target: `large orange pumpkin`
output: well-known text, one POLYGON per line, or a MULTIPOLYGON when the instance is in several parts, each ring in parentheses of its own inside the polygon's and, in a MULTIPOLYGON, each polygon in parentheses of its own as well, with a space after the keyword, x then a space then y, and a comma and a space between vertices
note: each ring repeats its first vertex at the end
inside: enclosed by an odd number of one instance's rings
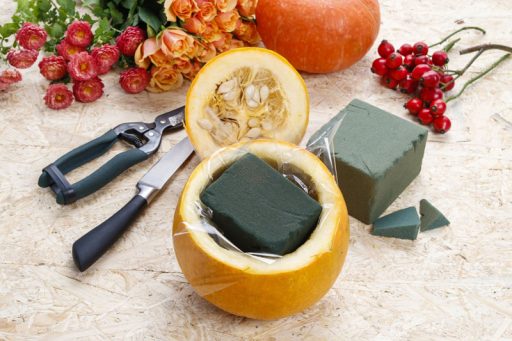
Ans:
POLYGON ((325 73, 337 71, 347 68, 362 58, 368 51, 377 37, 380 24, 380 13, 378 0, 259 0, 256 11, 257 24, 258 30, 266 47, 281 54, 295 67, 300 70, 313 73, 325 73))

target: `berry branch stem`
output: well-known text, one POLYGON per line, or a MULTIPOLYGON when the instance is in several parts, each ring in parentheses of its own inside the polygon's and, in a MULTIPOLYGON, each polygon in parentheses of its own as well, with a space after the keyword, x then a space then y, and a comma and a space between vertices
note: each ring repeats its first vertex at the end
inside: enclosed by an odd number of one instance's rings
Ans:
POLYGON ((462 55, 482 50, 488 50, 493 49, 502 50, 507 52, 512 53, 512 47, 498 44, 494 44, 490 43, 489 44, 485 44, 479 45, 461 50, 459 53, 462 55))
POLYGON ((444 38, 440 41, 436 43, 429 46, 429 47, 433 47, 439 45, 443 43, 453 36, 462 31, 467 30, 477 30, 483 33, 484 34, 486 34, 486 31, 483 29, 479 27, 473 26, 467 26, 455 31, 444 38))
MULTIPOLYGON (((507 55, 504 55, 494 63, 486 69, 476 76, 471 79, 465 83, 461 90, 456 94, 447 98, 445 102, 447 103, 457 98, 462 95, 462 94, 466 89, 467 87, 478 80, 483 77, 497 67, 497 66, 510 57, 510 54, 505 54, 507 55)), ((484 50, 480 50, 479 53, 481 54, 484 50)))
POLYGON ((450 42, 444 47, 443 46, 443 50, 446 52, 449 52, 454 46, 457 43, 462 39, 460 38, 458 38, 450 42))

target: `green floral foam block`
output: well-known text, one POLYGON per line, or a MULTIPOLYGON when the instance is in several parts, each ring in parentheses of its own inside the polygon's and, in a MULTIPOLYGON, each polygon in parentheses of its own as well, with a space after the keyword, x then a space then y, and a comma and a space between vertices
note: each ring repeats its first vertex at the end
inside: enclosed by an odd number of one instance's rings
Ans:
POLYGON ((234 163, 216 180, 203 191, 200 198, 203 203, 213 211, 213 221, 229 240, 243 251, 267 253, 282 255, 292 252, 306 241, 317 224, 322 208, 319 203, 273 168, 264 161, 249 152, 234 163))
POLYGON ((404 190, 415 178, 420 173, 428 132, 426 128, 400 118, 358 99, 354 100, 336 116, 311 137, 308 146, 329 130, 336 129, 333 136, 333 144, 339 185, 345 199, 350 215, 365 223, 370 224, 374 222, 404 190))

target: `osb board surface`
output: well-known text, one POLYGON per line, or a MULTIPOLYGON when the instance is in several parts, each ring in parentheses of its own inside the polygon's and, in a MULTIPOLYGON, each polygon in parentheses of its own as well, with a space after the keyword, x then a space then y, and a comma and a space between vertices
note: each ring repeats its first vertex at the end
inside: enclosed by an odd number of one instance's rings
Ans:
MULTIPOLYGON (((453 223, 449 227, 421 234, 415 242, 374 237, 369 234, 370 227, 351 219, 350 249, 343 272, 333 287, 321 301, 301 314, 276 321, 262 322, 233 316, 216 309, 195 294, 182 275, 175 258, 171 238, 171 220, 180 190, 199 159, 195 156, 115 247, 83 275, 74 269, 70 253, 72 242, 112 214, 133 195, 135 183, 162 154, 184 136, 183 132, 166 136, 158 155, 144 164, 134 167, 98 193, 68 207, 59 207, 49 193, 36 185, 40 170, 63 153, 101 134, 109 128, 126 121, 151 121, 158 113, 183 103, 186 89, 161 95, 143 94, 128 97, 119 90, 115 75, 106 76, 106 95, 96 103, 88 105, 75 104, 68 111, 47 110, 41 101, 46 85, 35 69, 24 72, 25 81, 8 92, 0 94, 0 222, 0 339, 138 339, 219 340, 264 339, 358 340, 363 339, 512 339, 512 246, 510 228, 512 213, 512 63, 508 63, 469 90, 464 98, 450 105, 449 112, 455 126, 447 136, 430 135, 421 174, 387 211, 418 204, 425 197, 442 210, 453 223)), ((512 5, 509 0, 477 1, 400 1, 382 1, 382 27, 379 39, 386 38, 397 43, 425 39, 432 42, 457 26, 456 19, 487 28, 489 34, 483 38, 477 33, 464 33, 463 46, 486 42, 512 43, 512 5)), ((375 46, 367 57, 347 71, 329 75, 304 75, 311 94, 311 119, 308 136, 356 96, 403 117, 405 97, 381 87, 368 70, 375 53, 375 46)), ((492 62, 500 53, 484 54, 473 70, 492 62)), ((12 2, 3 0, 1 19, 4 23, 13 8, 12 2)), ((75 179, 97 167, 100 163, 94 163, 73 175, 75 179)), ((453 56, 453 66, 461 65, 466 58, 453 56)))

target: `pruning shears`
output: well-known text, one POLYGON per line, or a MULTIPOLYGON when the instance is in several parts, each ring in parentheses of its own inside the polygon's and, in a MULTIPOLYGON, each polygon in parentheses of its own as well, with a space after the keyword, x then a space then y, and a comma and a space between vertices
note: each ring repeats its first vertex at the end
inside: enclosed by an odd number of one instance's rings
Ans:
POLYGON ((57 203, 63 205, 70 204, 97 191, 130 167, 145 160, 157 151, 161 143, 162 135, 165 131, 177 130, 183 128, 184 112, 184 106, 158 116, 153 123, 133 122, 120 124, 103 135, 67 153, 51 164, 44 168, 38 182, 39 186, 43 188, 50 187, 55 194, 57 203), (106 153, 119 139, 135 147, 118 154, 85 178, 73 184, 66 179, 65 174, 93 160, 106 153))

